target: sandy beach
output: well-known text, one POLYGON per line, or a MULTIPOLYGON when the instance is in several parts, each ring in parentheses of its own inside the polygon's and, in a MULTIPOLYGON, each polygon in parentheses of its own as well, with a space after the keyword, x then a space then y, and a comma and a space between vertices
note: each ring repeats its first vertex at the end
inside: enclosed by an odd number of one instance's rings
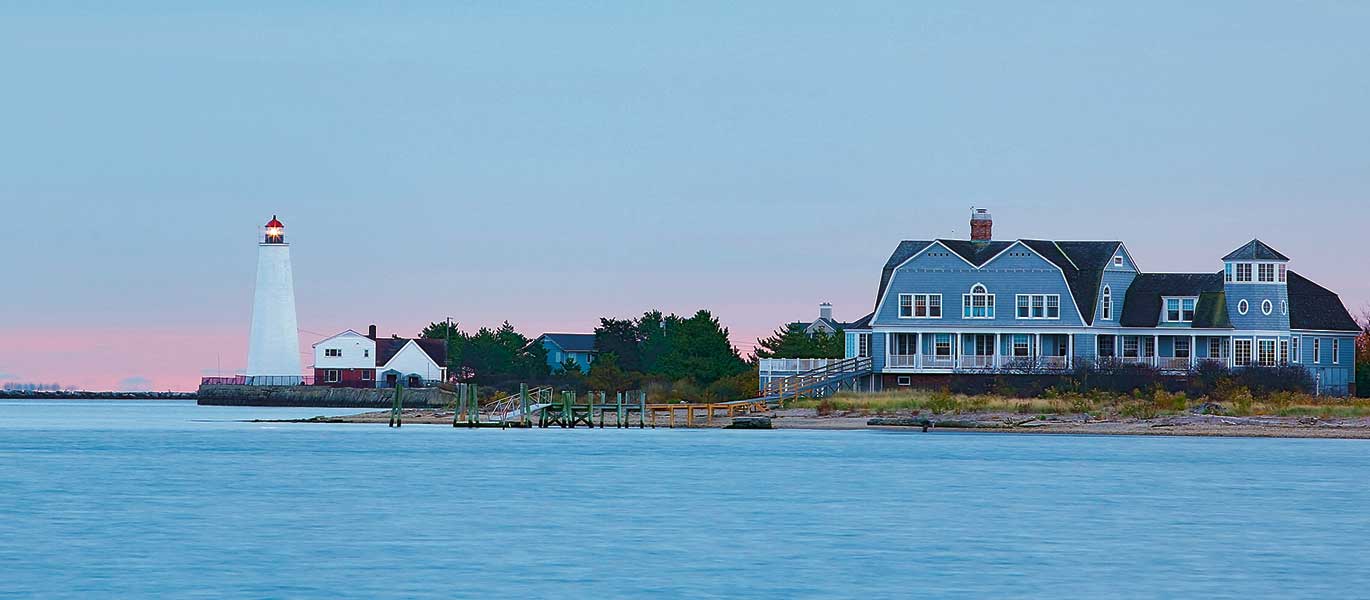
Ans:
MULTIPOLYGON (((921 431, 926 420, 929 431, 969 431, 989 433, 1024 434, 1152 435, 1171 436, 1325 438, 1370 439, 1370 418, 1326 419, 1307 417, 1192 415, 1175 415, 1146 419, 1087 419, 1084 415, 1035 416, 998 412, 949 415, 914 415, 910 412, 874 415, 842 412, 821 416, 811 409, 786 409, 767 413, 774 429, 921 431)), ((376 424, 389 423, 390 411, 372 411, 353 415, 287 420, 282 422, 376 424)), ((453 416, 451 411, 428 409, 406 409, 403 414, 403 424, 451 425, 453 416)), ((731 423, 728 418, 716 418, 709 422, 696 422, 694 428, 723 428, 731 423)), ((675 425, 678 429, 686 427, 680 418, 675 425)), ((661 421, 657 427, 670 427, 661 421)))

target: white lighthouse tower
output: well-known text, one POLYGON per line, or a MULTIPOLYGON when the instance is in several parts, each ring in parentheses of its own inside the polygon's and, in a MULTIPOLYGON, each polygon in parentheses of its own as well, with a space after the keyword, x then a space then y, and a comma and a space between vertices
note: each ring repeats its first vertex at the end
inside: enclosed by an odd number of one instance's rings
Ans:
POLYGON ((285 240, 283 224, 274 216, 265 226, 264 236, 259 244, 259 251, 246 376, 250 385, 296 385, 302 383, 290 249, 285 240))

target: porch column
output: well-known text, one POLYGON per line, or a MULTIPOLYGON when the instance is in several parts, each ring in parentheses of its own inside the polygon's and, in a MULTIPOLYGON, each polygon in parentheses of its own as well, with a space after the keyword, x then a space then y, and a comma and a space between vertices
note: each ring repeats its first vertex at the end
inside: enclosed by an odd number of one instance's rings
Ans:
POLYGON ((1073 334, 1066 334, 1067 340, 1067 363, 1066 367, 1069 369, 1073 369, 1073 334))
POLYGON ((952 353, 952 368, 954 369, 959 368, 960 364, 961 346, 962 341, 961 339, 962 333, 958 331, 954 333, 951 347, 952 353))
POLYGON ((1189 366, 1192 370, 1197 364, 1196 359, 1197 351, 1196 345, 1197 336, 1192 334, 1190 337, 1189 362, 1189 366))
POLYGON ((914 368, 921 368, 921 362, 922 354, 921 349, 923 337, 921 332, 913 332, 915 342, 914 349, 914 368))
POLYGON ((1034 346, 1032 354, 1035 362, 1039 360, 1041 356, 1041 334, 1037 332, 1034 336, 1034 346))
POLYGON ((994 347, 992 353, 992 367, 997 370, 1000 365, 1000 360, 999 356, 1001 351, 1001 340, 1000 333, 996 332, 994 335, 994 347))
MULTIPOLYGON (((1159 335, 1155 334, 1153 337, 1153 350, 1152 361, 1151 363, 1153 367, 1159 367, 1159 335)), ((1172 345, 1172 357, 1174 353, 1172 345)))

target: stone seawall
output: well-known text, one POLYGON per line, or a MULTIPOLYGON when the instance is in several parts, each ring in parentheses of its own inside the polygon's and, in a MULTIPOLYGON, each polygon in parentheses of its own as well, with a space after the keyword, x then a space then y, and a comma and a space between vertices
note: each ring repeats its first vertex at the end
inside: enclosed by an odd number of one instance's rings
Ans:
MULTIPOLYGON (((364 408, 391 408, 394 397, 395 389, 359 388, 334 388, 318 386, 227 386, 212 385, 199 387, 197 403, 201 405, 307 407, 364 408)), ((436 388, 405 389, 403 396, 404 407, 411 408, 445 406, 451 399, 442 396, 436 388)))

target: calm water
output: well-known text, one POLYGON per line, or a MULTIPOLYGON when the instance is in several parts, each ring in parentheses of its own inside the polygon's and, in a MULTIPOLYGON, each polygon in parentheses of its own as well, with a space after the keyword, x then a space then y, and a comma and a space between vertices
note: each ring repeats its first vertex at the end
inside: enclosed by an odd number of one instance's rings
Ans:
POLYGON ((0 406, 0 597, 507 598, 795 598, 984 596, 1033 597, 1370 597, 1370 444, 1360 441, 1030 436, 954 433, 649 430, 460 430, 431 426, 241 424, 236 419, 346 413, 327 409, 210 408, 179 402, 2 402, 0 406))

